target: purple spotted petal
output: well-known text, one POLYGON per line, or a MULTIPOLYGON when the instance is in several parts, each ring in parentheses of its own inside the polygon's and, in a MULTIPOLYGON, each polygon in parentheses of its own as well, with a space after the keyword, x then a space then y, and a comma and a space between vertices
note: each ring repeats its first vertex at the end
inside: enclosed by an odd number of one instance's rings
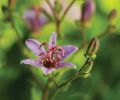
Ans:
POLYGON ((64 50, 64 55, 62 59, 62 60, 70 55, 78 50, 78 48, 77 47, 72 45, 67 45, 69 46, 62 46, 64 50))
POLYGON ((36 66, 41 66, 42 64, 38 61, 37 61, 30 59, 26 59, 24 60, 23 60, 19 63, 23 64, 27 64, 32 65, 38 67, 36 66))
POLYGON ((43 66, 40 67, 44 74, 46 75, 54 71, 56 69, 53 68, 49 69, 43 66))
POLYGON ((53 46, 57 46, 56 45, 57 34, 54 32, 53 32, 50 38, 49 43, 49 48, 53 46))
POLYGON ((71 63, 65 62, 61 62, 61 64, 60 62, 56 68, 69 67, 76 68, 76 65, 75 65, 71 63))
POLYGON ((38 56, 42 53, 45 53, 45 49, 42 47, 40 47, 41 43, 38 41, 34 39, 28 39, 27 41, 26 39, 26 44, 28 48, 32 51, 38 56))
POLYGON ((50 69, 44 67, 40 62, 41 61, 37 61, 30 59, 26 59, 24 60, 23 60, 19 63, 23 64, 27 64, 37 67, 41 68, 41 69, 46 76, 48 74, 55 70, 54 68, 50 69))

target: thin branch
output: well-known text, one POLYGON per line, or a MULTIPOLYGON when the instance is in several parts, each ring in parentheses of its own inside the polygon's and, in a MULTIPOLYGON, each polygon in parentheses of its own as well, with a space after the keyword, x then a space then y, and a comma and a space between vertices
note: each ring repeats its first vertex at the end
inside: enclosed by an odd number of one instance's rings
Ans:
POLYGON ((83 26, 79 28, 79 30, 81 34, 82 38, 82 42, 79 47, 78 50, 69 60, 72 61, 76 55, 80 52, 80 50, 84 48, 87 44, 85 34, 86 36, 85 31, 85 27, 83 26))
POLYGON ((58 16, 51 4, 49 0, 46 0, 46 1, 52 12, 54 16, 56 21, 58 20, 58 16))
POLYGON ((71 2, 66 9, 60 19, 60 22, 62 22, 62 21, 68 12, 71 7, 75 2, 77 0, 72 0, 71 2))
POLYGON ((10 20, 11 26, 14 30, 16 33, 17 40, 18 44, 19 47, 21 52, 23 53, 22 50, 22 42, 19 31, 17 29, 14 22, 13 17, 13 10, 11 10, 8 6, 8 12, 10 20))
POLYGON ((15 30, 17 39, 19 44, 20 48, 22 47, 22 42, 21 38, 19 34, 20 34, 17 29, 13 20, 12 18, 11 21, 11 25, 14 30, 15 30))
MULTIPOLYGON (((80 71, 79 71, 75 73, 71 78, 64 82, 59 85, 57 85, 57 87, 53 90, 49 96, 49 100, 53 100, 52 99, 60 90, 60 89, 69 83, 70 83, 75 79, 79 77, 81 77, 79 76, 83 74, 79 72, 82 72, 80 71)), ((90 58, 86 59, 85 63, 83 65, 80 70, 84 67, 86 62, 86 61, 90 58)))
MULTIPOLYGON (((26 57, 28 55, 25 55, 22 48, 23 48, 22 45, 22 40, 20 36, 20 33, 17 29, 15 25, 15 23, 13 19, 13 14, 12 10, 9 9, 9 10, 8 14, 9 12, 10 21, 12 28, 15 30, 18 42, 18 45, 20 50, 22 54, 26 57)), ((31 71, 32 77, 35 81, 38 85, 39 83, 39 88, 40 86, 41 90, 43 90, 42 86, 43 87, 42 81, 38 80, 37 79, 33 72, 32 73, 31 69, 28 69, 31 71)))

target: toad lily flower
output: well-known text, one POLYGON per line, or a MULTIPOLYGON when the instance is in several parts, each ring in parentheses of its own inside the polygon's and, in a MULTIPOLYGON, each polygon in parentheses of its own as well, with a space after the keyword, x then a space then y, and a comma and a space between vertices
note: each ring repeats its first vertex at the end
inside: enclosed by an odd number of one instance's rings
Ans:
POLYGON ((56 44, 56 40, 57 36, 56 33, 53 33, 50 38, 49 42, 47 43, 42 43, 42 44, 36 40, 34 39, 30 39, 26 40, 26 44, 29 49, 37 56, 38 56, 38 59, 37 60, 29 59, 22 60, 21 63, 28 64, 41 68, 41 69, 45 75, 46 75, 52 72, 57 69, 65 67, 73 68, 77 68, 76 67, 74 64, 62 61, 64 60, 64 59, 73 53, 77 51, 78 48, 75 46, 71 45, 63 46, 59 46, 56 44))

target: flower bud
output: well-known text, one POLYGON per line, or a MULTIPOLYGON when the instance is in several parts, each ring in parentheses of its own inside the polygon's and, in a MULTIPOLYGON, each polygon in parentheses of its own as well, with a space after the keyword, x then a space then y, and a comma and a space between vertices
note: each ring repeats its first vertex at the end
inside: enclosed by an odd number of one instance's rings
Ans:
POLYGON ((28 8, 30 9, 26 10, 23 16, 23 18, 26 24, 31 31, 35 33, 39 33, 41 27, 42 27, 46 24, 48 23, 48 19, 45 15, 41 10, 40 8, 36 7, 31 7, 33 8, 28 8))
POLYGON ((96 55, 97 52, 99 48, 100 43, 99 45, 99 39, 97 38, 93 38, 90 42, 86 52, 85 56, 90 56, 88 57, 92 56, 91 57, 95 55, 96 55))
POLYGON ((11 10, 12 9, 15 7, 16 1, 17 0, 8 0, 8 6, 11 10))
POLYGON ((86 0, 84 4, 83 2, 82 9, 82 13, 81 22, 86 25, 88 23, 89 23, 95 11, 96 7, 95 2, 92 0, 86 0))
POLYGON ((91 73, 86 73, 82 75, 82 78, 87 78, 91 76, 91 73))
POLYGON ((84 65, 82 69, 80 69, 80 73, 85 74, 89 73, 91 71, 93 64, 93 62, 88 59, 84 65))
POLYGON ((115 19, 117 15, 117 12, 114 8, 108 15, 108 20, 111 21, 115 19))

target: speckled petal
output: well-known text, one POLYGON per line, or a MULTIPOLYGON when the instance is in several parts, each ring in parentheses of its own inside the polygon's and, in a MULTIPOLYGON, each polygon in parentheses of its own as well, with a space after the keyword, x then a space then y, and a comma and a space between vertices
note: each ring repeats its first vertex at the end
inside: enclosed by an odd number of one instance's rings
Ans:
POLYGON ((32 65, 36 67, 43 65, 38 61, 36 61, 32 59, 26 59, 24 60, 23 60, 19 63, 23 64, 27 64, 32 65))
POLYGON ((49 48, 55 46, 56 46, 56 44, 57 34, 54 32, 53 32, 50 38, 49 43, 49 48))
POLYGON ((42 53, 45 53, 45 51, 44 47, 40 47, 41 43, 38 41, 34 39, 28 39, 27 41, 26 39, 26 44, 28 48, 32 51, 38 56, 42 53))
POLYGON ((61 62, 61 64, 60 62, 56 68, 60 68, 64 67, 75 68, 76 70, 76 65, 73 64, 68 62, 61 62))
POLYGON ((55 70, 54 68, 50 69, 47 68, 43 66, 40 62, 41 61, 37 61, 30 59, 27 59, 23 60, 19 63, 23 64, 27 64, 37 67, 41 68, 41 69, 46 76, 48 74, 55 70))
POLYGON ((55 70, 57 70, 53 68, 49 69, 43 66, 42 66, 40 67, 45 75, 47 75, 54 71, 55 70))
POLYGON ((70 55, 78 50, 78 48, 77 47, 72 45, 67 45, 69 46, 62 46, 64 50, 64 57, 63 55, 62 60, 70 55))

